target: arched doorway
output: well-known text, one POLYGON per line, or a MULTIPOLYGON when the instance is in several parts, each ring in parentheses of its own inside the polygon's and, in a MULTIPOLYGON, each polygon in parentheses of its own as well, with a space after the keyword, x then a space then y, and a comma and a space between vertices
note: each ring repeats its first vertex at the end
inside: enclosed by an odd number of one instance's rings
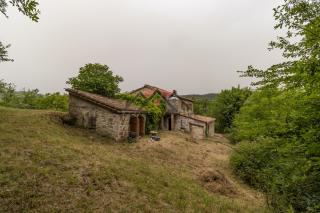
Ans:
POLYGON ((135 138, 140 136, 144 136, 145 134, 145 117, 142 115, 134 115, 130 117, 129 126, 129 137, 135 138))
POLYGON ((145 119, 141 114, 139 117, 139 136, 144 136, 145 134, 145 119))
POLYGON ((138 132, 137 131, 139 123, 138 121, 138 117, 134 116, 132 116, 130 117, 129 126, 129 137, 135 138, 139 136, 138 134, 140 133, 138 132))

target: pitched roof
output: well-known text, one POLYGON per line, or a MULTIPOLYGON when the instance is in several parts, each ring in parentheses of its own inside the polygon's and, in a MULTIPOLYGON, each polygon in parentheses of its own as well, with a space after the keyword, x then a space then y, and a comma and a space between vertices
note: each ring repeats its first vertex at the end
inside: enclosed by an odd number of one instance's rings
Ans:
POLYGON ((91 93, 79 90, 71 89, 66 89, 66 91, 70 93, 69 94, 97 105, 117 113, 143 113, 143 110, 139 107, 127 101, 118 99, 111 98, 91 93))
POLYGON ((177 92, 174 90, 168 90, 153 86, 145 84, 143 87, 136 89, 129 93, 134 94, 141 94, 144 98, 148 98, 152 97, 156 92, 160 93, 163 98, 169 98, 173 96, 175 96, 183 100, 193 102, 193 100, 183 97, 177 95, 177 92))
POLYGON ((142 87, 132 91, 131 94, 142 94, 145 98, 149 98, 153 96, 156 92, 158 92, 160 93, 162 97, 167 98, 171 97, 175 92, 176 91, 170 90, 171 91, 163 89, 154 86, 148 85, 147 84, 142 87))
POLYGON ((189 115, 189 114, 180 113, 179 115, 183 116, 184 117, 190 118, 198 121, 206 123, 210 123, 216 120, 215 119, 215 118, 205 116, 194 114, 189 115))

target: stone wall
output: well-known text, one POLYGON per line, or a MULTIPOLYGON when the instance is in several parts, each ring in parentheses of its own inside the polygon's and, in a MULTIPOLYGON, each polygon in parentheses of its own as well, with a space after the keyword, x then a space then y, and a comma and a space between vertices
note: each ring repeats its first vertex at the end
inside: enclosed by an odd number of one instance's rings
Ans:
POLYGON ((197 140, 201 140, 205 138, 206 136, 205 132, 205 128, 203 126, 195 124, 190 124, 191 134, 192 139, 197 140))
POLYGON ((78 126, 82 126, 86 128, 95 128, 97 132, 101 135, 105 136, 109 136, 117 141, 127 138, 129 133, 129 126, 130 114, 120 114, 114 113, 108 110, 81 99, 74 96, 70 95, 69 100, 69 112, 71 116, 77 119, 76 123, 78 126))
POLYGON ((175 130, 183 130, 187 132, 190 132, 190 123, 193 123, 199 125, 204 127, 202 128, 206 128, 206 124, 203 122, 198 121, 191 118, 189 118, 179 115, 175 115, 175 130))
POLYGON ((186 132, 191 132, 191 128, 190 124, 194 124, 202 127, 204 131, 203 130, 204 137, 206 136, 213 137, 215 133, 214 126, 214 122, 212 122, 209 124, 194 119, 179 115, 175 115, 175 121, 174 130, 182 130, 186 132))
POLYGON ((178 113, 181 107, 181 102, 178 98, 174 97, 170 97, 172 98, 167 99, 166 109, 168 114, 173 113, 178 113))
POLYGON ((129 125, 130 115, 128 114, 118 114, 110 112, 106 110, 102 110, 102 111, 99 110, 97 114, 97 124, 96 131, 101 135, 108 136, 113 138, 117 141, 122 140, 128 138, 129 134, 129 125))
POLYGON ((209 137, 213 137, 215 133, 215 128, 214 130, 215 124, 214 120, 213 122, 208 125, 208 135, 209 137))
POLYGON ((193 104, 192 102, 183 100, 182 102, 181 100, 181 112, 184 113, 189 114, 193 114, 193 104))
POLYGON ((177 97, 172 97, 168 99, 167 109, 167 113, 180 113, 189 114, 193 114, 193 103, 190 101, 186 101, 181 99, 177 97))

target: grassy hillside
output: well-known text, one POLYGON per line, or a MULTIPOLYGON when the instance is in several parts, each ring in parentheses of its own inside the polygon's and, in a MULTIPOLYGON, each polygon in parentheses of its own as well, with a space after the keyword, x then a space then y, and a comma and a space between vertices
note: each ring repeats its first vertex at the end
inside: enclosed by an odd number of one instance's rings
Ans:
POLYGON ((0 108, 0 212, 42 211, 101 212, 193 212, 267 212, 261 195, 248 189, 235 181, 228 168, 228 159, 230 151, 228 147, 214 141, 227 142, 221 137, 199 143, 190 142, 186 139, 187 135, 180 133, 162 133, 162 142, 152 143, 145 138, 135 144, 121 143, 115 143, 106 138, 100 137, 91 131, 62 125, 59 120, 56 112, 0 108))

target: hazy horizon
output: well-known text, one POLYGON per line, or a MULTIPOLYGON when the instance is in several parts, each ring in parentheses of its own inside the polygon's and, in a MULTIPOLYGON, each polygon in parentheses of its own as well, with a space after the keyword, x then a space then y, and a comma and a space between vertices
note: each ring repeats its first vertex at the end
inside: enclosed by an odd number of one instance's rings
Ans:
POLYGON ((249 65, 265 68, 281 61, 281 53, 267 50, 267 43, 275 39, 278 33, 273 30, 274 22, 272 8, 280 4, 281 0, 262 1, 246 0, 240 1, 232 0, 228 1, 216 0, 164 0, 160 1, 152 0, 141 0, 137 1, 123 0, 93 1, 77 0, 61 1, 63 0, 49 1, 39 0, 41 13, 39 23, 33 23, 14 8, 9 8, 9 20, 0 15, 1 32, 0 39, 6 44, 10 43, 9 55, 15 62, 0 63, 0 79, 17 84, 18 89, 26 88, 33 89, 38 88, 42 93, 49 92, 61 91, 68 86, 65 83, 69 77, 77 75, 79 68, 88 63, 99 63, 106 64, 112 69, 114 73, 123 77, 125 81, 120 85, 123 91, 129 91, 147 84, 153 85, 167 89, 176 89, 179 94, 199 94, 216 93, 223 89, 238 85, 249 86, 251 79, 240 78, 236 71, 245 69, 249 65))

